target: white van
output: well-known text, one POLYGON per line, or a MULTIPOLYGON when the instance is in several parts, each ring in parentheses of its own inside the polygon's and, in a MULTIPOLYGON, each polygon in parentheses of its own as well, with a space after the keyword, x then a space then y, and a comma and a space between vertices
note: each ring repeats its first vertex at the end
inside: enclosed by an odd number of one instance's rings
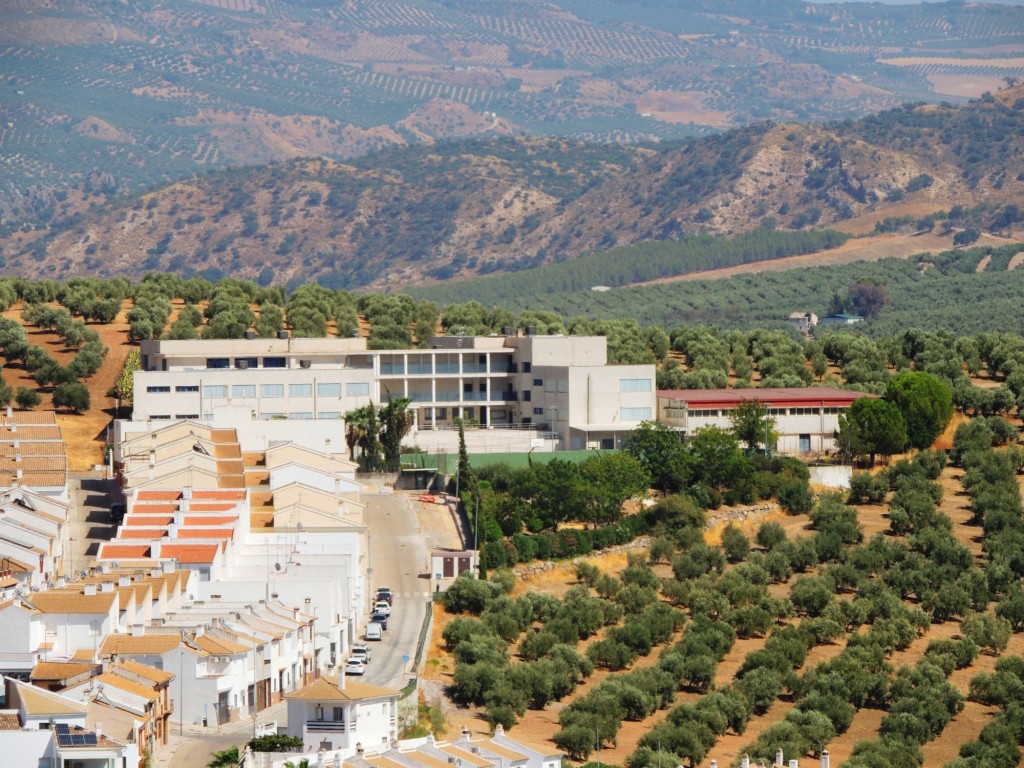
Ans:
POLYGON ((366 625, 365 638, 368 641, 381 641, 383 636, 381 625, 375 622, 371 622, 366 625))

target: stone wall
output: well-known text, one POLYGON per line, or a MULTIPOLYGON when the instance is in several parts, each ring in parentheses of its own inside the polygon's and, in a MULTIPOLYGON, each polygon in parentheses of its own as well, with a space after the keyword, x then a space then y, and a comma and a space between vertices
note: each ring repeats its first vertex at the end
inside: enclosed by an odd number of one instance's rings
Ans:
POLYGON ((719 510, 713 511, 707 516, 705 527, 709 529, 732 522, 739 523, 750 520, 756 520, 778 512, 780 508, 777 503, 765 503, 742 507, 729 510, 719 510))
MULTIPOLYGON (((588 555, 574 558, 571 561, 574 565, 584 561, 590 557, 645 548, 649 547, 651 543, 651 536, 641 536, 628 543, 594 551, 588 555)), ((520 565, 512 570, 518 579, 553 569, 558 565, 568 561, 546 561, 520 565)))

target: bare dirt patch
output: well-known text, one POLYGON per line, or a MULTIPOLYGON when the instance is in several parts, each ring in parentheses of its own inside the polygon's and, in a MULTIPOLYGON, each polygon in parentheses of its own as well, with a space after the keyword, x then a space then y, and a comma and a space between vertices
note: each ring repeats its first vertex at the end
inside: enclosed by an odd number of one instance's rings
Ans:
POLYGON ((926 77, 937 93, 966 98, 977 98, 987 91, 994 92, 1005 85, 1002 76, 978 72, 973 72, 969 74, 928 74, 926 77))
POLYGON ((637 112, 666 122, 677 123, 696 123, 721 127, 726 127, 731 124, 732 117, 730 113, 705 107, 704 102, 705 94, 697 92, 653 91, 648 91, 635 100, 637 112))
MULTIPOLYGON (((834 249, 803 255, 669 277, 633 284, 646 285, 686 281, 723 279, 737 275, 785 271, 808 267, 840 265, 863 261, 876 261, 887 258, 905 258, 924 252, 937 252, 952 249, 950 238, 930 233, 925 235, 885 234, 853 239, 834 249)), ((1004 245, 1010 242, 1002 238, 983 237, 978 244, 1004 245)))

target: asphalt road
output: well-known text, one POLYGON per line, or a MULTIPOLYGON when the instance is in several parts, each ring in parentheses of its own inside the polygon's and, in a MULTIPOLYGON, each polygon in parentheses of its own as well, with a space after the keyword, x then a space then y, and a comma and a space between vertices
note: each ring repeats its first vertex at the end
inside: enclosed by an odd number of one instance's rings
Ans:
MULTIPOLYGON (((369 641, 372 657, 363 679, 367 682, 389 688, 401 689, 414 671, 412 667, 419 635, 424 618, 430 590, 428 551, 418 519, 408 495, 396 493, 366 496, 371 572, 369 576, 371 600, 378 586, 390 586, 394 593, 391 615, 382 641, 369 641)), ((367 616, 371 606, 367 604, 367 616)))

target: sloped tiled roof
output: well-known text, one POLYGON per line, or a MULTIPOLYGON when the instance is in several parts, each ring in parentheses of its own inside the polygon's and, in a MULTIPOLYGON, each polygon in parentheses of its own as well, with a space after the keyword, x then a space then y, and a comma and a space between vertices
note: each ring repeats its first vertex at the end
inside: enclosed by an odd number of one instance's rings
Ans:
POLYGON ((109 672, 98 676, 97 680, 103 683, 127 692, 139 697, 147 701, 155 700, 159 695, 153 687, 140 684, 119 675, 114 672, 109 672))
POLYGON ((63 613, 104 614, 108 613, 118 596, 116 592, 101 592, 91 595, 69 590, 51 590, 51 591, 35 593, 29 598, 30 602, 43 613, 63 613))
POLYGON ((148 665, 133 661, 127 660, 117 665, 117 667, 149 680, 155 683, 162 683, 174 679, 174 675, 166 671, 157 669, 148 665))
POLYGON ((37 662, 31 672, 31 678, 35 680, 64 680, 82 674, 87 673, 96 668, 96 664, 79 662, 37 662))
POLYGON ((135 655, 158 654, 178 647, 180 643, 180 636, 176 634, 156 634, 137 636, 114 634, 106 635, 99 651, 104 655, 135 655))
POLYGON ((185 545, 181 544, 166 544, 161 547, 160 558, 176 558, 180 564, 208 564, 213 563, 220 549, 220 545, 214 544, 185 545))
POLYGON ((21 725, 17 714, 13 712, 0 712, 0 731, 21 731, 21 725))
POLYGON ((201 635, 193 639, 194 644, 202 650, 212 655, 223 654, 231 654, 250 651, 252 646, 247 646, 222 638, 216 638, 209 635, 201 635))
POLYGON ((25 713, 32 716, 76 714, 83 714, 87 711, 85 705, 26 683, 16 682, 19 694, 25 713))
POLYGON ((356 701, 368 699, 399 696, 401 692, 346 678, 344 690, 339 687, 337 678, 324 676, 309 685, 293 693, 285 694, 285 699, 336 701, 356 701))

